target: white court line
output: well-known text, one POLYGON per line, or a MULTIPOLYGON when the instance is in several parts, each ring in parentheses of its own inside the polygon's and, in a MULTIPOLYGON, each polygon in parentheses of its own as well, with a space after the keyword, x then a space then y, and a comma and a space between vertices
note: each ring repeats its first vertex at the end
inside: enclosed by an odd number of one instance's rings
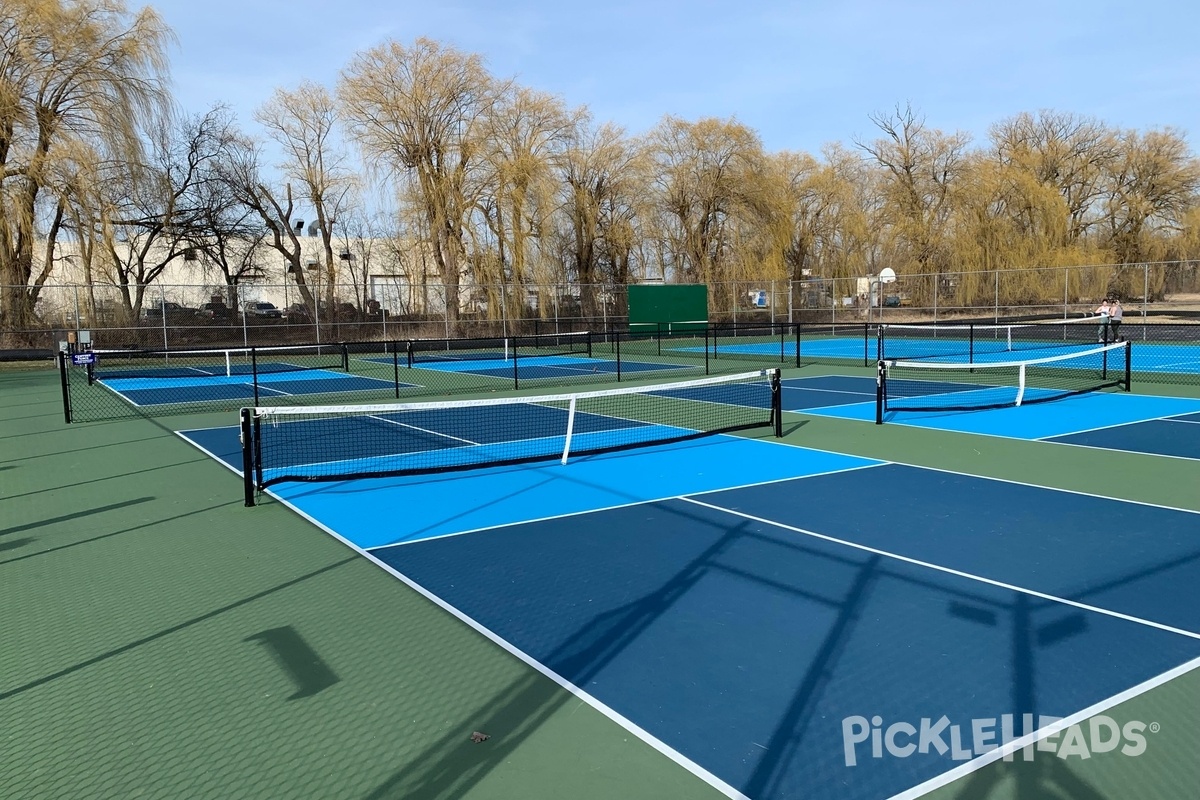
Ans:
POLYGON ((1200 424, 1200 419, 1194 420, 1189 420, 1172 417, 1167 417, 1165 418, 1160 418, 1164 421, 1187 424, 1200 424))
POLYGON ((376 546, 368 549, 373 552, 486 531, 553 520, 564 519, 601 512, 708 495, 723 492, 806 479, 883 466, 886 461, 836 469, 805 475, 771 479, 734 486, 708 490, 681 495, 666 496, 634 501, 604 507, 544 516, 516 522, 509 522, 483 526, 458 532, 442 534, 406 541, 376 546))
POLYGON ((1131 450, 1100 445, 1092 445, 1073 442, 1046 440, 1039 440, 1049 444, 1090 449, 1110 453, 1122 453, 1149 456, 1155 458, 1163 458, 1190 461, 1199 461, 1200 457, 1183 456, 1152 451, 1131 450))
POLYGON ((366 417, 390 424, 416 431, 442 437, 474 446, 481 446, 481 443, 475 441, 415 425, 385 418, 377 415, 370 414, 366 417))
POLYGON ((1014 740, 890 798, 890 800, 914 800, 971 774, 986 766, 1082 722, 1127 701, 1135 698, 1197 669, 1200 665, 1200 658, 1192 660, 1068 716, 1055 723, 1014 740))
MULTIPOLYGON (((537 671, 545 675, 610 719, 618 723, 656 750, 732 798, 746 798, 741 793, 581 689, 549 669, 377 558, 370 552, 345 539, 286 500, 267 490, 268 495, 372 562, 537 671)), ((894 800, 912 800, 974 772, 993 762, 1094 715, 1160 686, 1200 667, 1200 659, 1196 659, 1065 718, 1059 722, 1014 741, 895 796, 894 800)), ((1026 590, 933 565, 926 565, 931 568, 1017 591, 1145 624, 1194 638, 1200 638, 1194 634, 1081 604, 1026 590)), ((190 444, 240 476, 240 471, 179 432, 175 432, 190 444)), ((918 565, 925 565, 916 560, 848 543, 844 544, 918 565)), ((888 461, 815 474, 808 477, 886 465, 888 461)), ((739 513, 681 496, 667 499, 678 499, 733 514, 739 513)), ((794 528, 798 532, 835 542, 839 540, 794 528)), ((787 478, 762 483, 771 483, 804 478, 787 478)), ((769 520, 760 520, 767 524, 788 527, 769 520)), ((574 515, 557 515, 548 519, 574 515)))
MULTIPOLYGON (((1063 436, 1067 436, 1098 431, 1139 424, 1146 422, 1169 420, 1172 417, 1182 415, 1179 413, 1175 414, 1153 417, 1098 426, 1078 430, 1067 433, 1055 434, 1045 437, 1040 437, 1028 441, 1048 441, 1053 438, 1063 436)), ((1200 413, 1200 408, 1195 411, 1181 412, 1184 415, 1200 413)), ((1004 437, 1007 438, 1017 438, 1015 437, 1004 437)))
MULTIPOLYGON (((1032 439, 982 431, 967 431, 933 427, 905 421, 889 421, 887 425, 895 425, 918 430, 1002 439, 1008 441, 1033 442, 1064 446, 1089 447, 1110 452, 1119 452, 1158 458, 1171 458, 1187 460, 1198 460, 1188 457, 1153 452, 1122 450, 1067 442, 1053 441, 1054 437, 1066 436, 1134 424, 1145 421, 1154 421, 1165 418, 1160 417, 1115 424, 1032 439)), ((1200 513, 1195 510, 1111 496, 1066 489, 940 468, 900 461, 892 461, 900 465, 1007 482, 1034 487, 1138 504, 1191 513, 1200 513)), ((860 404, 851 403, 838 406, 827 406, 805 409, 784 409, 787 413, 802 414, 861 423, 870 421, 823 414, 823 410, 860 404)), ((1171 398, 1176 399, 1192 399, 1196 398, 1171 398)))
POLYGON ((681 497, 683 501, 735 516, 865 552, 874 554, 1018 593, 1091 612, 1139 624, 1194 639, 1200 640, 1200 633, 1194 632, 1145 619, 996 580, 880 549, 812 531, 781 522, 697 500, 691 497, 681 497))
MULTIPOLYGON (((567 691, 625 729, 651 747, 683 768, 733 800, 752 800, 739 791, 565 678, 558 674, 442 599, 378 558, 303 511, 285 499, 266 489, 266 494, 388 573, 433 603, 536 671, 552 680, 567 691)), ((178 431, 176 435, 240 476, 239 471, 178 431)))
POLYGON ((874 397, 876 393, 849 390, 823 389, 796 385, 787 381, 784 381, 785 388, 797 389, 801 391, 831 393, 841 394, 860 395, 868 397, 874 397))

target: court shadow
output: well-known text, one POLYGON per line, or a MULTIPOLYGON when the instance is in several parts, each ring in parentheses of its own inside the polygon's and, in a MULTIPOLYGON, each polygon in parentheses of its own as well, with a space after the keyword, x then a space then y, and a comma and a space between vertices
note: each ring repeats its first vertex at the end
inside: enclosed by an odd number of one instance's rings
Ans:
POLYGON ((809 423, 809 420, 800 420, 783 427, 783 434, 785 437, 799 430, 809 423))
POLYGON ((192 510, 182 514, 153 520, 134 526, 104 533, 96 536, 9 559, 0 562, 0 566, 10 564, 103 540, 128 533, 138 531, 189 517, 193 515, 222 508, 232 504, 222 503, 204 508, 192 510))
MULTIPOLYGON (((75 487, 130 477, 138 475, 156 472, 166 469, 210 461, 207 457, 201 457, 189 460, 113 475, 109 475, 85 481, 72 481, 71 486, 75 487)), ((2 499, 10 499, 41 494, 49 492, 62 491, 63 485, 56 484, 44 488, 7 496, 2 499)))
POLYGON ((0 552, 18 549, 36 541, 36 539, 29 537, 25 538, 0 542, 0 552))
MULTIPOLYGON (((7 463, 27 461, 36 459, 94 450, 109 450, 124 445, 136 444, 163 439, 171 438, 168 434, 158 435, 107 443, 88 447, 74 447, 62 450, 51 451, 9 460, 7 463)), ((0 469, 11 468, 0 466, 0 469)))
POLYGON ((0 701, 46 685, 67 676, 125 654, 179 632, 210 621, 230 612, 247 606, 255 602, 309 581, 358 560, 359 556, 352 555, 345 558, 270 587, 130 642, 18 686, 0 692, 0 701))
POLYGON ((130 507, 152 501, 156 497, 148 496, 97 507, 78 512, 49 518, 32 523, 0 529, 0 536, 4 536, 50 525, 78 520, 84 517, 130 507))
POLYGON ((276 662, 292 681, 297 690, 286 699, 292 701, 312 696, 338 683, 340 678, 315 651, 293 626, 284 626, 265 630, 247 637, 244 641, 258 642, 266 648, 276 662))

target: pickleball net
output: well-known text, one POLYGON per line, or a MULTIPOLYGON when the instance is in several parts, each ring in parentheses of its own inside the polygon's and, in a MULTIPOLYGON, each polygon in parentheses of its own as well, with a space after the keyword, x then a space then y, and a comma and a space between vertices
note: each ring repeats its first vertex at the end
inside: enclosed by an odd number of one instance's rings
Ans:
POLYGON ((877 358, 907 360, 949 360, 970 362, 1005 361, 1013 360, 1008 354, 1026 351, 1050 351, 1062 349, 1084 350, 1115 342, 1115 333, 1108 317, 1083 317, 1060 320, 1029 322, 940 324, 890 323, 879 327, 877 358))
POLYGON ((931 412, 968 411, 1012 407, 1061 399, 1068 396, 1110 388, 1130 389, 1131 369, 1131 344, 1124 342, 1095 347, 1087 350, 1031 359, 989 363, 949 363, 930 361, 881 360, 878 365, 876 423, 884 422, 888 411, 931 412))
POLYGON ((88 382, 135 378, 153 379, 196 378, 222 378, 314 370, 331 370, 346 371, 348 367, 347 346, 339 343, 324 345, 281 346, 185 350, 128 349, 124 350, 92 350, 96 362, 89 367, 88 382))
POLYGON ((710 435, 771 427, 775 436, 782 436, 780 371, 765 370, 673 383, 541 396, 373 405, 245 408, 240 414, 246 505, 254 505, 256 492, 285 481, 332 481, 433 473, 558 460, 683 441, 710 435))
POLYGON ((407 342, 406 365, 412 367, 427 363, 454 361, 511 361, 519 357, 564 356, 591 357, 593 336, 589 331, 579 332, 543 334, 509 337, 491 337, 456 339, 418 339, 407 342))

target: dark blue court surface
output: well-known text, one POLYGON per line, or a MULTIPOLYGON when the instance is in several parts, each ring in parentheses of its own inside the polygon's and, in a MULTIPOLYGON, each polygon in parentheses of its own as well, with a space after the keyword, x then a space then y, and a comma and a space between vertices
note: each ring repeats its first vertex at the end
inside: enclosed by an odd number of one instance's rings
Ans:
MULTIPOLYGON (((1007 714, 1015 737, 1025 733, 1022 714, 1062 717, 1101 711, 1164 680, 1164 673, 1200 666, 1200 613, 1191 590, 1200 580, 1200 514, 851 457, 769 442, 720 436, 704 440, 536 467, 478 470, 457 475, 276 486, 273 494, 592 703, 632 723, 631 734, 650 738, 732 797, 871 799, 888 797, 933 780, 996 746, 1007 714), (937 747, 875 757, 868 741, 854 742, 855 721, 874 718, 918 729, 947 719, 937 747), (971 738, 981 720, 989 735, 971 738)), ((236 428, 182 433, 236 471, 240 462, 236 428)))
POLYGON ((1047 439, 1059 443, 1193 459, 1200 459, 1200 414, 1185 415, 1098 429, 1047 439))

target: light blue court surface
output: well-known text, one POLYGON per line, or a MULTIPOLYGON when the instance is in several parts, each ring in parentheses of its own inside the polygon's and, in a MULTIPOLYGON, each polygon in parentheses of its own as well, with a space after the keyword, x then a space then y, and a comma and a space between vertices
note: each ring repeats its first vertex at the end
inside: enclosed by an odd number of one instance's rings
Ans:
MULTIPOLYGON (((806 474, 870 466, 879 462, 845 455, 806 450, 775 443, 729 436, 717 436, 660 447, 571 459, 566 466, 556 462, 437 475, 371 479, 319 484, 283 483, 271 491, 311 517, 322 519, 331 514, 341 515, 347 504, 357 505, 363 513, 339 523, 338 530, 364 549, 471 530, 721 489, 740 485, 782 480, 806 474), (416 493, 401 508, 389 505, 393 492, 416 493)), ((236 427, 188 431, 180 434, 240 473, 242 455, 236 427)))
MULTIPOLYGON (((904 758, 872 758, 870 744, 846 742, 845 719, 874 716, 915 725, 944 716, 970 737, 973 720, 1001 719, 1031 714, 1061 717, 1135 693, 1173 669, 1200 666, 1200 615, 1191 592, 1200 578, 1200 515, 952 473, 876 462, 776 443, 723 437, 532 468, 481 470, 438 479, 410 478, 277 487, 271 493, 356 547, 591 703, 611 709, 724 788, 756 799, 879 800, 933 780, 965 761, 931 750, 904 758)), ((237 470, 236 428, 181 433, 237 470)))
MULTIPOLYGON (((1200 399, 1147 396, 1121 392, 1094 392, 1047 403, 978 411, 914 412, 902 411, 888 412, 885 422, 942 430, 1026 439, 1054 440, 1094 429, 1128 425, 1200 412, 1200 399)), ((840 377, 822 378, 786 380, 784 391, 785 410, 802 410, 808 414, 875 422, 874 380, 869 378, 840 377), (789 400, 789 390, 802 395, 802 399, 789 400), (861 392, 856 403, 848 390, 861 392), (830 395, 830 402, 821 402, 824 394, 830 395), (869 392, 872 399, 866 401, 863 396, 869 392)), ((1140 452, 1161 452, 1148 443, 1135 448, 1140 452)), ((1188 427, 1180 430, 1180 436, 1191 433, 1188 427)))

